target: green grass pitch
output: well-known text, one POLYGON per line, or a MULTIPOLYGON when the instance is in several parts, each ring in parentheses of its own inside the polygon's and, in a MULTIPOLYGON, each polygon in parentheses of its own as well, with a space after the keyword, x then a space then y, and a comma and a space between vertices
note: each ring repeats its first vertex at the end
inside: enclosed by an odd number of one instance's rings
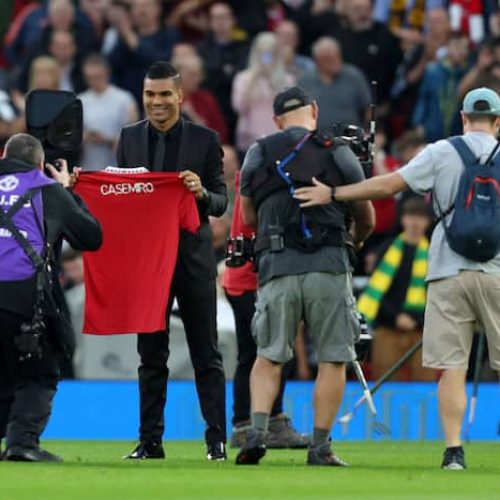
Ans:
POLYGON ((49 450, 62 455, 66 461, 62 464, 29 464, 0 462, 0 500, 94 500, 213 499, 328 499, 361 498, 365 500, 406 498, 432 500, 437 499, 500 499, 500 442, 488 443, 472 443, 466 446, 467 471, 443 471, 439 469, 442 450, 442 443, 426 442, 339 442, 333 449, 352 466, 345 469, 308 467, 304 466, 305 450, 270 450, 259 466, 234 466, 235 450, 230 450, 229 459, 227 463, 209 463, 204 458, 204 445, 199 442, 169 442, 165 444, 167 455, 166 461, 124 461, 120 457, 134 446, 131 442, 102 442, 48 441, 43 444, 49 450))

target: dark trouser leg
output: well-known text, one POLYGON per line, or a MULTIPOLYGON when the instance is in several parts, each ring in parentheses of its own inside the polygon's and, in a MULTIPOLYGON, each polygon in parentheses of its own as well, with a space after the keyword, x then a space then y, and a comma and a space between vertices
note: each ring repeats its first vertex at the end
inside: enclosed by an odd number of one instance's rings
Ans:
POLYGON ((39 438, 45 429, 51 414, 52 408, 52 401, 57 389, 57 378, 48 377, 37 380, 29 379, 20 380, 16 385, 15 392, 15 399, 12 405, 9 422, 7 430, 7 444, 9 448, 38 448, 39 444, 39 438))
POLYGON ((161 442, 164 431, 164 409, 166 401, 166 397, 168 374, 167 362, 169 353, 168 344, 168 335, 164 332, 138 334, 137 347, 140 358, 140 365, 138 370, 140 399, 140 421, 139 436, 141 442, 161 442))
POLYGON ((1 317, 0 318, 0 403, 0 441, 6 437, 8 422, 12 404, 14 400, 14 387, 15 383, 14 374, 14 358, 12 355, 12 346, 10 342, 10 333, 7 332, 1 317))
MULTIPOLYGON (((250 390, 249 385, 250 373, 256 358, 256 354, 257 348, 251 330, 251 323, 255 311, 256 293, 250 291, 238 296, 227 295, 228 300, 233 310, 235 320, 238 354, 238 362, 233 383, 233 397, 234 401, 233 412, 233 425, 250 420, 250 390)), ((281 383, 280 390, 272 409, 271 416, 275 416, 283 412, 283 395, 285 387, 287 370, 285 365, 283 372, 281 383)))
POLYGON ((216 313, 216 288, 214 280, 206 281, 196 281, 189 277, 180 275, 176 277, 176 296, 185 330, 186 337, 195 374, 195 380, 202 413, 207 425, 205 439, 208 444, 226 441, 225 402, 225 376, 223 368, 222 357, 217 344, 216 313))
POLYGON ((6 433, 8 448, 37 448, 39 444, 39 439, 47 424, 51 414, 53 398, 56 392, 59 373, 58 361, 50 345, 43 343, 41 359, 20 363, 17 358, 17 353, 14 347, 14 337, 23 319, 18 316, 5 316, 0 317, 2 328, 2 348, 4 357, 12 368, 12 378, 14 390, 14 397, 11 402, 6 433))
POLYGON ((255 309, 256 293, 250 291, 238 296, 227 295, 228 300, 232 308, 234 314, 236 331, 238 355, 236 369, 233 382, 233 417, 232 421, 233 425, 250 420, 250 398, 249 381, 250 373, 256 357, 256 345, 251 332, 251 324, 255 309))

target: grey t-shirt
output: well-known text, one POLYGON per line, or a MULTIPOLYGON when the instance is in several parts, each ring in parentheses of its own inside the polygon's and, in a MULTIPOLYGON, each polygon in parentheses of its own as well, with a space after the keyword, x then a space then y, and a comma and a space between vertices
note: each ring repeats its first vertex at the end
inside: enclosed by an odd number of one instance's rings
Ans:
MULTIPOLYGON (((432 192, 434 199, 434 208, 438 215, 437 202, 444 213, 453 205, 458 189, 459 182, 464 167, 459 155, 449 141, 442 140, 427 146, 411 161, 398 172, 412 190, 421 194, 432 192)), ((455 276, 462 270, 475 270, 493 273, 500 272, 500 253, 493 259, 485 263, 474 262, 454 252, 447 243, 442 222, 440 222, 434 230, 429 251, 429 265, 427 281, 431 281, 455 276)), ((496 141, 494 137, 488 134, 480 132, 469 132, 463 136, 467 144, 482 163, 487 159, 495 147, 496 141)), ((453 216, 453 212, 445 219, 448 225, 453 216)))
POLYGON ((306 90, 316 100, 319 109, 318 128, 328 130, 336 123, 346 123, 358 125, 362 125, 365 113, 370 103, 370 89, 365 76, 357 67, 348 64, 344 64, 342 71, 332 82, 326 82, 321 79, 317 71, 306 74, 297 83, 306 90))
MULTIPOLYGON (((267 251, 263 252, 259 259, 258 273, 260 287, 275 277, 287 275, 297 275, 312 272, 346 273, 350 268, 347 252, 344 247, 325 246, 312 253, 304 253, 292 248, 286 248, 281 252, 272 253, 267 251)), ((267 198, 259 209, 259 232, 273 224, 279 225, 284 203, 294 207, 297 202, 290 198, 289 194, 283 190, 267 198)), ((346 184, 364 181, 364 174, 360 163, 348 146, 339 146, 332 151, 335 161, 341 171, 342 176, 346 184)), ((245 157, 240 178, 240 195, 251 197, 250 185, 253 175, 257 169, 264 168, 262 151, 259 143, 254 143, 249 149, 245 157)), ((291 127, 287 131, 297 143, 308 130, 299 127, 291 127)))

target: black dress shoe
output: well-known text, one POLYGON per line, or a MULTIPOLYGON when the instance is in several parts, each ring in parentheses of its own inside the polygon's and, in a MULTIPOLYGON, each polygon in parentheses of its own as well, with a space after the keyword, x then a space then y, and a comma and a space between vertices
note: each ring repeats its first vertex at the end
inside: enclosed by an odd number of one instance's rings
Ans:
POLYGON ((123 456, 124 459, 165 459, 165 453, 161 443, 149 442, 144 443, 140 443, 130 454, 123 456))
POLYGON ((5 459, 9 461, 26 462, 61 462, 64 460, 59 456, 42 449, 29 449, 14 447, 7 449, 5 453, 5 459))
POLYGON ((221 442, 215 442, 217 443, 207 444, 207 459, 210 461, 223 461, 227 460, 227 456, 225 448, 225 444, 221 442))

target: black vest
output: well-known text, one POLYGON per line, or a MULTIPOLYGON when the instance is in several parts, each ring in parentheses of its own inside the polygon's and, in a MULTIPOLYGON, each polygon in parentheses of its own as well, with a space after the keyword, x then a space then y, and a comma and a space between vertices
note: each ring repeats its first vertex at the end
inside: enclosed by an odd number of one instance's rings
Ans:
MULTIPOLYGON (((300 210, 297 203, 297 209, 284 224, 285 246, 295 247, 304 250, 305 242, 296 217, 299 212, 304 214, 308 225, 318 237, 313 242, 306 245, 312 251, 320 246, 329 245, 338 245, 345 241, 347 208, 345 204, 335 202, 330 205, 314 207, 300 210)), ((335 164, 332 153, 333 149, 341 144, 346 144, 341 140, 314 134, 305 144, 291 162, 286 165, 285 169, 295 188, 312 185, 312 176, 330 186, 344 184, 340 170, 335 164)), ((262 204, 269 196, 290 197, 288 193, 289 185, 279 174, 277 168, 277 163, 288 155, 294 148, 298 141, 285 131, 257 140, 263 156, 262 167, 254 172, 250 184, 252 201, 258 211, 262 204)))

